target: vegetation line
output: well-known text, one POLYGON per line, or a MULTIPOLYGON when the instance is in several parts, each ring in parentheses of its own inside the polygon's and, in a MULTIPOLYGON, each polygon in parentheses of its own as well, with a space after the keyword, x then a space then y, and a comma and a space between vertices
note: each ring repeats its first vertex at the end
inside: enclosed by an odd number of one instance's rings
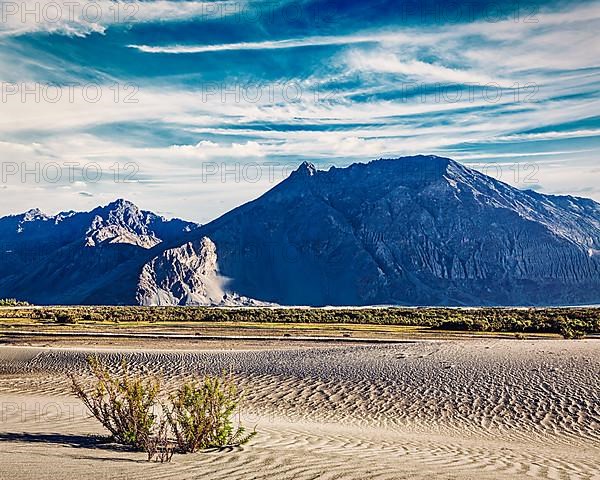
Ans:
POLYGON ((23 319, 45 324, 64 325, 82 323, 141 324, 145 323, 152 324, 167 322, 183 323, 188 322, 199 322, 219 324, 248 322, 268 324, 332 324, 399 326, 411 326, 427 328, 434 330, 484 332, 530 333, 547 333, 560 334, 567 338, 578 338, 585 335, 600 334, 600 307, 548 308, 417 308, 392 307, 374 308, 227 308, 205 307, 83 307, 16 307, 5 309, 0 308, 0 319, 23 319))

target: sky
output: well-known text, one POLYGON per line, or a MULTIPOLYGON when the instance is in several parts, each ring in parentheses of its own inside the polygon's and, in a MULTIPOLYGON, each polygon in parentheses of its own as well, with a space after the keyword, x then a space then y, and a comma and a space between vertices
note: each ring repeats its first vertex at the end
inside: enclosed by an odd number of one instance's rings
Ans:
POLYGON ((50 214, 68 210, 88 210, 123 197, 151 211, 204 223, 267 191, 307 159, 320 168, 415 154, 435 154, 452 158, 519 188, 600 199, 600 1, 445 2, 434 0, 384 1, 215 1, 4 0, 0 1, 0 215, 19 213, 37 207, 50 214))

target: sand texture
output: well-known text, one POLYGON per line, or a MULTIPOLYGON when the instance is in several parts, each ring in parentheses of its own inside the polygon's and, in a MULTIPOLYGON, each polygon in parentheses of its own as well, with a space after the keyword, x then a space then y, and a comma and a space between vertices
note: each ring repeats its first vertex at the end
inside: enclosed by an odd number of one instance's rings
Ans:
POLYGON ((201 479, 449 479, 545 478, 554 479, 600 479, 600 341, 457 340, 453 341, 423 341, 391 345, 324 345, 262 349, 238 345, 233 349, 158 350, 150 348, 138 349, 1 346, 0 351, 0 479, 201 479), (160 373, 168 387, 179 377, 230 370, 247 391, 243 415, 246 424, 257 425, 259 434, 250 444, 238 449, 177 456, 169 466, 145 462, 145 454, 120 451, 112 445, 99 444, 93 436, 105 433, 84 411, 82 406, 69 392, 67 374, 85 371, 85 357, 94 351, 116 369, 123 355, 133 369, 160 373))

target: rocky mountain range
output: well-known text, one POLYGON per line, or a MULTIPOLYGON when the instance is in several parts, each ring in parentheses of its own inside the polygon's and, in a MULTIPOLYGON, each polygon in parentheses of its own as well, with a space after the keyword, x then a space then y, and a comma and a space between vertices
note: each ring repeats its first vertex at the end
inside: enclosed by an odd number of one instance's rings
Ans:
POLYGON ((168 221, 122 200, 87 213, 68 212, 50 218, 37 210, 0 219, 0 297, 13 297, 38 303, 92 303, 160 305, 251 305, 269 303, 288 305, 547 305, 600 303, 600 203, 572 196, 555 196, 517 189, 448 159, 432 155, 379 160, 321 171, 305 162, 288 178, 257 199, 239 207, 204 226, 178 220, 168 221))
POLYGON ((132 203, 124 200, 118 200, 104 207, 99 207, 89 212, 64 212, 54 216, 46 215, 38 209, 31 210, 23 214, 0 218, 0 297, 25 299, 36 304, 127 304, 134 302, 138 265, 151 258, 153 249, 162 244, 177 243, 200 226, 196 224, 176 219, 170 220, 146 211, 141 210, 132 203))

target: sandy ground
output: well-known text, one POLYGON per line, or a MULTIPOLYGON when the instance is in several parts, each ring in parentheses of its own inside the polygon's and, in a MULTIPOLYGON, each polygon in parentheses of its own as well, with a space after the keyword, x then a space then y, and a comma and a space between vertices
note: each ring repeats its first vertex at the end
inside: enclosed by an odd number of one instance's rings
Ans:
POLYGON ((241 343, 221 349, 197 347, 192 350, 121 348, 10 346, 0 346, 0 479, 238 479, 498 479, 505 478, 600 479, 600 342, 596 340, 568 341, 479 340, 423 341, 391 345, 281 345, 263 349, 241 343), (93 436, 105 433, 69 393, 67 373, 84 371, 85 357, 94 351, 115 367, 124 355, 132 367, 160 373, 167 383, 181 377, 231 369, 248 392, 243 412, 245 424, 256 425, 260 434, 242 449, 176 456, 170 465, 147 463, 144 454, 121 451, 97 441, 93 436))

